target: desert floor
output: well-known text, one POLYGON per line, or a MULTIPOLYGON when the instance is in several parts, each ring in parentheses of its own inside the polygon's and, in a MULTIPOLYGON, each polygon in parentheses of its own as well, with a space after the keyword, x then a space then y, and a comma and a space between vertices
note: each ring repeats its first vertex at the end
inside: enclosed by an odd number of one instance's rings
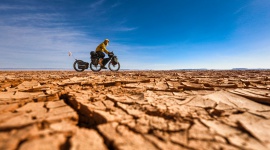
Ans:
POLYGON ((250 149, 259 150, 270 149, 270 71, 263 71, 252 70, 248 71, 126 71, 114 72, 104 71, 97 73, 87 71, 80 73, 73 71, 0 71, 0 150, 67 149, 78 150, 89 149, 93 150, 112 149, 123 149, 132 150, 145 149, 149 150, 160 149, 168 150, 179 149, 250 149))

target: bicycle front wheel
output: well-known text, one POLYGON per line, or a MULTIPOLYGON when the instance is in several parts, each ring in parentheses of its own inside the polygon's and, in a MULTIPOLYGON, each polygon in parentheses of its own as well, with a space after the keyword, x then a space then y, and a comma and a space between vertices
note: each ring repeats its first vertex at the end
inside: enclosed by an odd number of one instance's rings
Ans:
POLYGON ((119 62, 115 63, 114 63, 111 61, 108 65, 109 69, 112 71, 118 71, 120 68, 120 63, 119 62))

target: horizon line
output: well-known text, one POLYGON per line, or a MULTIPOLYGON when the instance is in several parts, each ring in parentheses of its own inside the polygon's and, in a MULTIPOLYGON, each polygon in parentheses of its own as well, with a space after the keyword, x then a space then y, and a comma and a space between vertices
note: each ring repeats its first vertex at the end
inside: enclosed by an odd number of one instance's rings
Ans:
MULTIPOLYGON (((124 69, 119 69, 124 71, 127 70, 153 70, 157 71, 160 70, 175 71, 179 71, 183 70, 182 71, 192 70, 196 71, 194 70, 270 70, 270 68, 239 68, 223 69, 217 69, 201 68, 192 68, 176 69, 132 69, 122 68, 124 69)), ((72 68, 0 68, 0 71, 25 71, 27 70, 32 71, 30 70, 37 71, 47 71, 54 70, 52 71, 63 70, 68 70, 66 71, 70 70, 71 71, 75 69, 72 68)), ((87 70, 91 71, 90 69, 87 70)), ((85 71, 87 71, 86 69, 85 71)))

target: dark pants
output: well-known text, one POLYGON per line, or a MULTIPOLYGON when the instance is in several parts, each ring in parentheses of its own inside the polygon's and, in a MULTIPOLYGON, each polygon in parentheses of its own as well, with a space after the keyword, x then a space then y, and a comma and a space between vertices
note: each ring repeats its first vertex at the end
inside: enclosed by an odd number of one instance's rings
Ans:
POLYGON ((103 52, 99 51, 97 52, 96 52, 99 58, 100 58, 104 59, 105 55, 103 52))

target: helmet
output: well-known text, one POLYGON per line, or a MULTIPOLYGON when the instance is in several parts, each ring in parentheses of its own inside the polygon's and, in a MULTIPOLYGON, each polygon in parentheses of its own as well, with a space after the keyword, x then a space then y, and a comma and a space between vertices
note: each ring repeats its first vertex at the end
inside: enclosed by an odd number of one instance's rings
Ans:
POLYGON ((106 41, 109 42, 109 39, 105 39, 104 42, 106 41))

